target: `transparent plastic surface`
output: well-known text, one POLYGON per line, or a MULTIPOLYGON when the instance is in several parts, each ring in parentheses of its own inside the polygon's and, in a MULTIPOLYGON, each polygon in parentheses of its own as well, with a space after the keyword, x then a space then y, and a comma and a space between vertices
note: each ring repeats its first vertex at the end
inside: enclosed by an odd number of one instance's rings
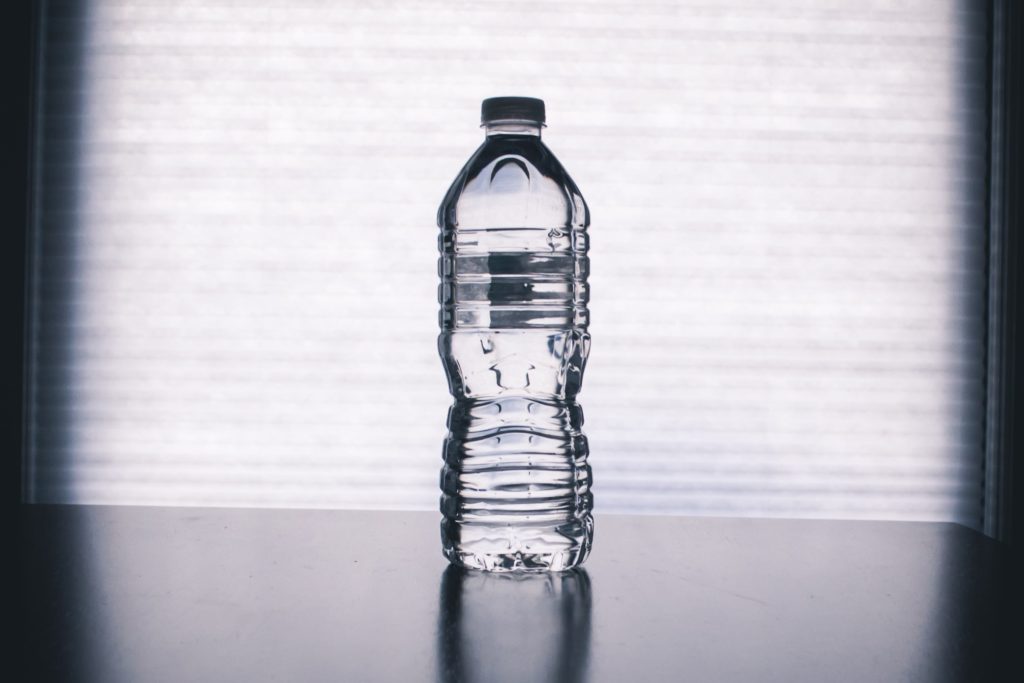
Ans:
POLYGON ((593 535, 591 476, 582 412, 576 401, 589 351, 587 259, 589 211, 577 187, 540 138, 540 124, 503 122, 487 125, 487 137, 456 178, 439 209, 440 350, 454 402, 449 412, 441 482, 442 539, 444 555, 455 565, 494 571, 566 570, 582 563, 590 552, 593 535))

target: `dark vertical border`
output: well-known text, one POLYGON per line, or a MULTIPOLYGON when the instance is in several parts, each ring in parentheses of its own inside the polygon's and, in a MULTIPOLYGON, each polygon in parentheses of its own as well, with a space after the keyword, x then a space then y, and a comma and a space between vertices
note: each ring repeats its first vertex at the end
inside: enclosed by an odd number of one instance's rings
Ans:
POLYGON ((1010 545, 1010 565, 988 580, 1001 587, 996 618, 996 656, 992 666, 993 680, 1021 680, 1024 661, 1018 635, 1024 612, 1024 508, 1024 456, 1019 429, 1022 337, 1021 255, 1021 211, 1022 121, 1021 96, 1024 74, 1020 41, 1024 38, 1022 5, 1019 0, 992 0, 992 57, 991 102, 988 339, 988 384, 986 414, 986 476, 984 532, 1010 545))
POLYGON ((1022 161, 1024 60, 1021 42, 1024 36, 1024 8, 1019 0, 993 0, 992 109, 990 223, 990 265, 987 428, 985 532, 1010 545, 1010 563, 1003 580, 996 583, 1005 586, 998 615, 996 670, 1002 670, 1000 680, 1020 680, 1024 667, 1024 655, 1017 635, 1024 616, 1024 457, 1019 421, 1022 408, 1020 403, 1022 339, 1021 326, 1024 320, 1021 281, 1022 195, 1022 161))
POLYGON ((21 501, 24 418, 24 371, 26 296, 26 252, 29 221, 31 157, 31 140, 33 113, 34 11, 36 4, 30 0, 10 0, 3 4, 3 38, 0 42, 7 78, 0 102, 5 143, 3 153, 3 221, 0 230, 0 296, 3 300, 3 322, 0 326, 2 361, 2 427, 0 431, 0 455, 3 459, 4 502, 16 503, 21 501))
POLYGON ((1012 545, 1019 557, 1024 539, 1024 464, 1021 451, 1021 432, 1016 421, 1021 412, 1020 399, 1022 338, 1021 249, 1022 128, 1021 93, 1024 77, 1021 42, 1024 38, 1022 27, 1023 7, 1015 0, 994 0, 992 28, 992 136, 991 141, 990 250, 987 439, 986 462, 985 532, 1012 545))

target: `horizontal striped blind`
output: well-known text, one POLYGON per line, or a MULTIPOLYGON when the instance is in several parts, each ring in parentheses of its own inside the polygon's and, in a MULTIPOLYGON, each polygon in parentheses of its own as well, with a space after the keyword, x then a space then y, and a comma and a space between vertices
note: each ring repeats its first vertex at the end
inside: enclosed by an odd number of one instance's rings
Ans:
POLYGON ((832 0, 592 2, 289 1, 50 0, 43 11, 33 293, 29 498, 38 501, 203 505, 434 508, 448 394, 437 352, 436 208, 449 182, 483 136, 476 126, 480 98, 508 93, 543 97, 550 113, 545 139, 572 174, 592 208, 592 355, 580 398, 591 443, 597 511, 981 521, 988 18, 984 2, 832 0))

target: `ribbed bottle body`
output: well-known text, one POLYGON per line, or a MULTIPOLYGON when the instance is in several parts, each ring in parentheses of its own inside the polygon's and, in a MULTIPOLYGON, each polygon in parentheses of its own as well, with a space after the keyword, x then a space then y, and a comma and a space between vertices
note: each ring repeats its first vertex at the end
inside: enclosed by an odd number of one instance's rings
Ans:
POLYGON ((572 181, 537 136, 490 136, 458 176, 439 211, 440 350, 454 402, 449 411, 441 477, 442 544, 445 555, 455 564, 486 570, 563 570, 579 565, 589 553, 593 534, 591 478, 586 437, 582 434, 582 412, 576 400, 589 351, 587 207, 572 181))

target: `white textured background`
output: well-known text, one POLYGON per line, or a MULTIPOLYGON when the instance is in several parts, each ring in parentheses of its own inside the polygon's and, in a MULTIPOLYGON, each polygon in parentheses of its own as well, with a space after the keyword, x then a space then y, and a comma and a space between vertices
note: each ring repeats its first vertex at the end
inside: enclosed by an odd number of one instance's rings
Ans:
POLYGON ((455 173, 483 137, 477 127, 480 98, 508 93, 543 97, 550 113, 545 139, 579 184, 592 209, 593 353, 580 399, 586 414, 599 511, 980 521, 982 473, 987 33, 985 3, 949 1, 503 2, 390 2, 97 0, 86 4, 52 0, 44 11, 34 293, 30 499, 41 501, 206 505, 434 508, 448 394, 436 348, 436 208, 455 173))

